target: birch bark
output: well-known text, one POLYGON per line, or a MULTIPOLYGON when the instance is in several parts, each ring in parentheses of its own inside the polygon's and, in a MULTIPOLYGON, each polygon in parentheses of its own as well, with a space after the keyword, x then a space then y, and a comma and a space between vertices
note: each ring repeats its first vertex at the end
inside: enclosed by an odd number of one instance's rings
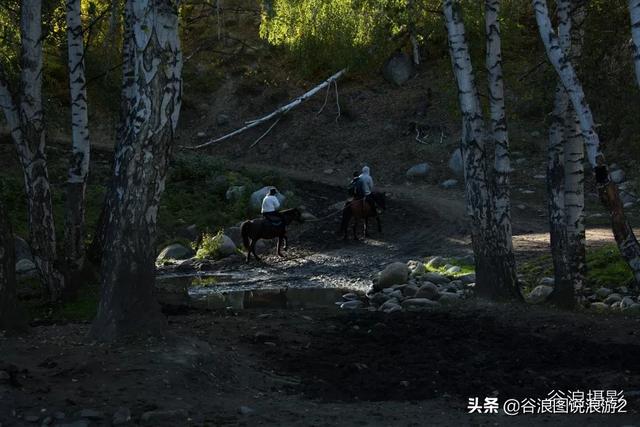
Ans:
MULTIPOLYGON (((467 210, 472 222, 472 242, 476 263, 476 288, 479 295, 494 299, 521 299, 516 276, 514 259, 510 239, 505 234, 504 228, 499 228, 495 213, 496 205, 495 189, 487 174, 487 164, 483 118, 459 4, 452 0, 444 0, 443 9, 452 65, 458 88, 459 103, 462 113, 462 137, 461 148, 464 160, 465 191, 467 202, 467 210)), ((500 32, 489 16, 490 36, 494 37, 500 32)), ((500 62, 498 57, 492 57, 490 69, 500 62)), ((501 110, 498 103, 494 107, 497 118, 501 110)), ((499 156, 499 166, 504 165, 505 156, 499 156)), ((497 121, 497 131, 501 130, 500 126, 507 124, 497 121)), ((499 49, 495 51, 495 44, 491 44, 494 53, 499 54, 499 49)), ((501 98, 497 92, 496 99, 501 98)))
POLYGON ((43 119, 42 98, 42 57, 41 0, 24 0, 21 4, 21 74, 19 96, 15 99, 10 89, 8 80, 0 69, 0 103, 10 128, 12 137, 23 171, 28 211, 28 223, 30 234, 30 244, 35 264, 45 291, 53 303, 61 298, 64 287, 64 279, 56 265, 56 242, 50 183, 48 173, 43 119))
POLYGON ((182 61, 178 32, 178 0, 128 0, 127 5, 130 11, 129 52, 123 91, 123 124, 114 162, 113 193, 107 225, 101 272, 101 299, 91 333, 98 339, 108 341, 129 335, 161 334, 166 323, 154 298, 155 272, 155 242, 159 204, 164 187, 175 130, 180 110, 182 85, 181 75, 182 61))
POLYGON ((83 30, 81 18, 81 0, 67 0, 66 9, 68 59, 71 105, 72 143, 72 151, 66 187, 65 244, 65 253, 67 273, 67 285, 77 287, 75 276, 83 269, 85 258, 84 238, 85 230, 85 199, 87 180, 89 171, 90 151, 86 82, 84 68, 84 49, 83 30))
POLYGON ((595 173, 596 183, 601 201, 610 213, 613 233, 621 253, 633 271, 636 283, 640 283, 640 246, 625 215, 623 205, 619 195, 617 187, 610 178, 606 161, 599 142, 599 137, 595 129, 593 116, 581 85, 570 60, 561 48, 558 39, 550 23, 546 0, 532 0, 539 31, 550 61, 560 78, 565 89, 568 93, 572 105, 577 115, 581 131, 586 144, 587 157, 595 173))

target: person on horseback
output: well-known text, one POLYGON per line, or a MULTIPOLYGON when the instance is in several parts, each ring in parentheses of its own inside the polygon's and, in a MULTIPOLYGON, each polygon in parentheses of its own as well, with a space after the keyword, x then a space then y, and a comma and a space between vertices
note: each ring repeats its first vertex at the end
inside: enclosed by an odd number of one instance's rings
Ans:
POLYGON ((370 174, 370 169, 368 166, 364 166, 361 173, 358 178, 360 183, 361 191, 361 197, 358 198, 363 198, 376 212, 377 208, 375 201, 371 195, 373 192, 374 187, 374 183, 372 178, 370 174))
POLYGON ((358 189, 361 188, 359 177, 360 173, 361 172, 355 171, 352 176, 352 180, 351 181, 347 187, 347 192, 350 197, 355 197, 358 189))
POLYGON ((280 207, 280 202, 277 197, 277 189, 274 187, 272 187, 269 192, 264 198, 262 203, 261 212, 265 219, 267 219, 271 224, 275 226, 279 226, 284 223, 280 214, 278 210, 280 207))

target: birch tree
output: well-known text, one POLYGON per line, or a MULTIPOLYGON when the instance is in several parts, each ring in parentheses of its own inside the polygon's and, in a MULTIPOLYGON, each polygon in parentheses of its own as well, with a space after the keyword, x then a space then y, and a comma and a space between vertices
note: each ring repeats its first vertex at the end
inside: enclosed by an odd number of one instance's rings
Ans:
POLYGON ((2 200, 0 200, 0 331, 21 329, 26 326, 25 320, 17 306, 16 289, 14 236, 13 236, 7 212, 2 200))
MULTIPOLYGON (((584 194, 584 143, 575 112, 570 106, 568 94, 559 80, 555 92, 554 105, 549 133, 547 172, 547 183, 551 249, 554 268, 555 282, 554 290, 549 300, 561 306, 571 307, 575 302, 575 291, 582 288, 586 264, 585 259, 584 194)), ((577 58, 580 54, 583 33, 581 29, 584 13, 582 2, 573 0, 558 0, 557 7, 559 45, 567 56, 577 58), (571 31, 575 23, 577 28, 575 34, 571 31)))
POLYGON ((20 30, 21 34, 21 65, 20 88, 18 96, 14 96, 5 73, 0 68, 0 104, 11 132, 12 139, 18 155, 23 171, 27 200, 31 250, 40 278, 51 301, 60 300, 64 286, 64 278, 55 265, 56 255, 56 242, 50 183, 48 174, 42 103, 42 59, 41 0, 23 0, 21 4, 20 30))
POLYGON ((155 243, 159 203, 164 187, 174 135, 180 110, 182 85, 181 77, 182 61, 178 32, 178 0, 128 0, 126 6, 130 14, 127 24, 131 26, 126 32, 127 60, 123 91, 122 110, 123 121, 114 160, 113 193, 107 223, 101 270, 101 299, 91 333, 100 340, 113 340, 126 335, 155 334, 161 333, 166 323, 154 298, 155 270, 155 243))
POLYGON ((581 132, 585 142, 587 157, 595 173, 595 179, 600 199, 603 204, 608 210, 611 217, 612 227, 615 239, 622 255, 632 269, 636 282, 640 284, 640 246, 626 217, 616 184, 610 178, 605 157, 601 150, 599 138, 595 128, 592 112, 587 101, 580 81, 570 60, 561 47, 558 38, 551 25, 546 0, 532 0, 539 32, 549 59, 567 92, 572 106, 577 116, 581 132))
POLYGON ((508 151, 502 80, 500 42, 497 16, 500 4, 499 0, 487 0, 486 5, 487 51, 487 68, 490 74, 489 78, 491 110, 491 137, 495 139, 499 147, 496 151, 494 163, 497 180, 503 185, 501 192, 497 197, 496 182, 489 177, 486 154, 484 122, 459 4, 453 0, 444 0, 443 9, 453 70, 458 88, 459 102, 462 114, 462 137, 461 146, 464 162, 465 189, 467 204, 467 212, 472 222, 472 243, 476 261, 477 291, 479 295, 495 299, 522 299, 518 286, 511 240, 508 193, 504 186, 509 170, 508 151), (497 216, 498 209, 501 216, 497 216))
POLYGON ((83 30, 81 18, 81 0, 66 0, 66 9, 69 80, 70 86, 72 137, 72 151, 66 190, 65 241, 65 251, 67 274, 68 281, 76 282, 70 278, 82 270, 85 258, 84 240, 85 230, 85 196, 89 169, 90 151, 86 82, 84 68, 84 49, 83 30))

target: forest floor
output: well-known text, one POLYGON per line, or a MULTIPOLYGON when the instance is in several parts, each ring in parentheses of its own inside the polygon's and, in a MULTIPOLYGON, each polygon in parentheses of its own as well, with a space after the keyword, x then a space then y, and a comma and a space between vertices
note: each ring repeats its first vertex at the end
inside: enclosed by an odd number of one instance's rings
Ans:
MULTIPOLYGON (((88 340, 89 322, 38 323, 26 337, 0 337, 2 356, 0 383, 0 421, 3 427, 42 424, 47 417, 62 417, 57 423, 71 425, 109 425, 130 413, 130 425, 174 426, 183 425, 314 425, 404 425, 634 425, 640 417, 640 345, 638 341, 640 318, 614 314, 559 311, 548 307, 496 304, 473 301, 420 313, 341 312, 330 300, 323 306, 292 307, 283 301, 241 310, 192 310, 168 316, 167 334, 165 338, 137 340, 108 345, 88 340), (468 414, 468 398, 497 397, 501 403, 507 399, 544 398, 552 391, 624 390, 628 404, 624 415, 540 415, 468 414)), ((392 196, 383 218, 383 232, 364 240, 343 242, 336 232, 336 218, 291 227, 291 249, 285 259, 265 254, 263 263, 246 265, 239 259, 220 262, 220 271, 234 271, 261 277, 259 287, 303 286, 360 289, 368 284, 373 274, 391 261, 404 261, 428 255, 462 255, 470 252, 461 191, 447 191, 426 184, 413 186, 391 185, 384 189, 392 196)), ((515 246, 521 262, 545 251, 544 218, 515 214, 515 246)), ((321 216, 343 195, 331 177, 313 182, 299 181, 307 208, 321 216)), ((595 234, 607 240, 606 232, 596 228, 595 234)))

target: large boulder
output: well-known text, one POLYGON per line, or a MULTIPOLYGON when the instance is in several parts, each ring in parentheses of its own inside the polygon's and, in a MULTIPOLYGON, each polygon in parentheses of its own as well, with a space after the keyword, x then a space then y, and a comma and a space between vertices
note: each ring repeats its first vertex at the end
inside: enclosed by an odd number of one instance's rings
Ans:
POLYGON ((405 263, 399 262, 395 262, 390 264, 380 273, 375 286, 379 289, 387 288, 392 286, 397 285, 403 284, 407 282, 410 274, 409 267, 405 263))
POLYGON ((544 302, 549 296, 553 291, 553 287, 546 285, 538 285, 530 293, 527 298, 528 302, 532 304, 538 304, 544 302))
POLYGON ((626 178, 625 175, 624 171, 620 169, 617 169, 610 171, 610 177, 613 182, 617 184, 624 182, 626 178))
POLYGON ((448 284, 450 281, 448 278, 438 273, 432 272, 427 272, 423 277, 425 281, 431 282, 435 284, 440 285, 448 284))
POLYGON ((440 295, 438 287, 434 284, 430 282, 426 282, 421 286, 416 294, 415 294, 414 298, 426 298, 432 300, 437 300, 440 295))
MULTIPOLYGON (((264 197, 267 195, 272 187, 270 186, 266 186, 252 193, 250 197, 250 206, 253 211, 260 211, 264 197)), ((280 193, 275 194, 282 206, 287 198, 284 195, 280 193)))
POLYGON ((35 271, 36 270, 36 266, 33 261, 29 260, 30 259, 23 258, 16 262, 15 266, 15 270, 17 274, 27 274, 35 271))
POLYGON ((417 164, 408 169, 406 173, 406 177, 411 180, 423 179, 427 177, 429 173, 431 168, 427 162, 423 163, 417 164))
POLYGON ((222 240, 219 247, 218 251, 221 257, 226 257, 232 255, 236 253, 236 245, 232 239, 228 235, 221 235, 222 240))
POLYGON ((246 186, 232 186, 227 189, 225 196, 226 200, 231 201, 237 200, 241 198, 244 194, 246 190, 246 186))
POLYGON ((452 154, 448 163, 449 169, 455 174, 462 177, 464 170, 464 165, 462 153, 460 149, 456 149, 452 154))
POLYGON ((18 236, 14 236, 15 258, 16 262, 23 259, 33 261, 31 250, 29 244, 25 240, 18 236))
POLYGON ((166 260, 170 259, 181 260, 187 259, 193 257, 194 253, 191 249, 184 246, 180 244, 176 243, 168 246, 163 249, 160 253, 157 258, 158 261, 166 260))
POLYGON ((414 72, 414 68, 413 63, 410 57, 404 53, 400 52, 397 52, 390 57, 385 63, 383 67, 383 75, 386 80, 399 86, 403 84, 410 79, 414 72))

